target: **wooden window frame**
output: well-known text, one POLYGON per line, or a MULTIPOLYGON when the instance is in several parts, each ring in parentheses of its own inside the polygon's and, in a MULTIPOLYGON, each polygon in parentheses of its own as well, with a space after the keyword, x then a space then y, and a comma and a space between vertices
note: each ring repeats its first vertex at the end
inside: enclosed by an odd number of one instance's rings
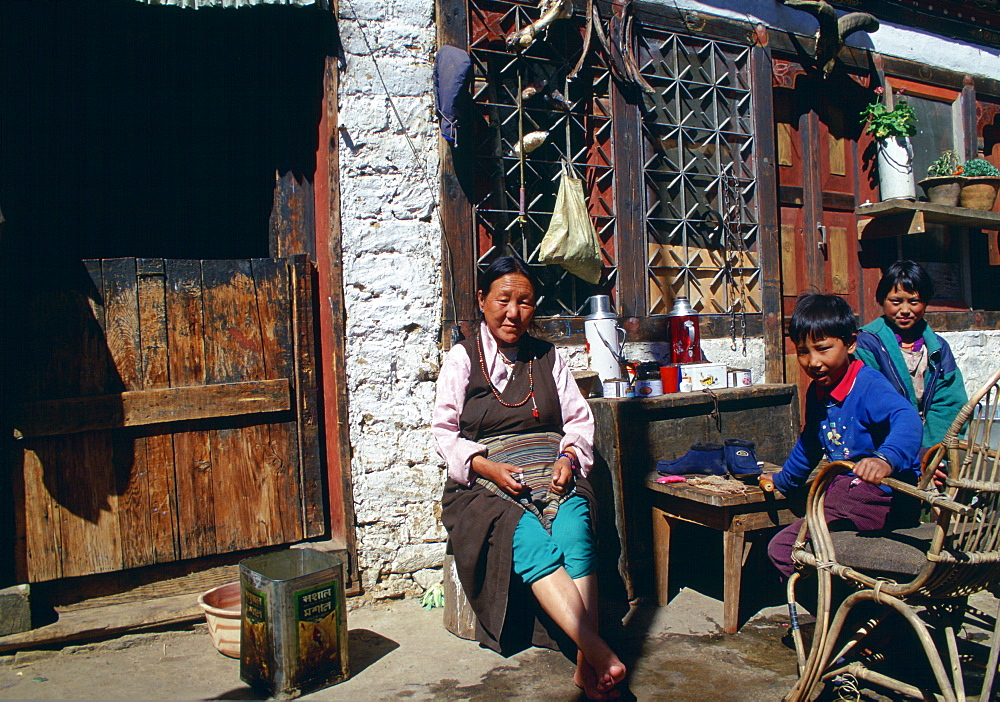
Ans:
MULTIPOLYGON (((442 341, 446 347, 472 332, 477 318, 474 302, 478 252, 473 223, 472 153, 451 147, 441 139, 440 158, 444 250, 442 269, 443 289, 443 315, 442 341)), ((641 206, 617 207, 616 259, 617 263, 617 302, 631 341, 665 341, 668 337, 667 315, 646 315, 648 291, 643 213, 641 206)), ((760 274, 760 303, 763 310, 776 309, 780 306, 778 233, 774 165, 774 136, 769 128, 756 128, 753 166, 757 175, 758 207, 757 251, 760 274)), ((616 203, 636 203, 642 196, 642 174, 627 166, 629 153, 638 156, 641 145, 640 112, 636 105, 628 103, 617 86, 612 90, 615 157, 616 203)), ((747 46, 748 33, 736 31, 732 22, 722 22, 719 32, 700 31, 685 24, 689 18, 669 8, 641 9, 636 20, 662 30, 747 46)), ((748 79, 752 90, 753 125, 768 125, 772 122, 770 48, 758 42, 752 45, 748 79)), ((469 51, 469 16, 464 2, 438 0, 438 45, 452 45, 469 51)), ((558 344, 583 344, 583 317, 554 317, 536 319, 541 335, 558 344)), ((780 315, 762 313, 747 314, 746 336, 770 338, 770 345, 780 348, 780 315)), ((729 337, 732 329, 729 314, 708 314, 701 317, 703 338, 729 337)), ((601 4, 602 15, 607 17, 612 9, 601 4)))

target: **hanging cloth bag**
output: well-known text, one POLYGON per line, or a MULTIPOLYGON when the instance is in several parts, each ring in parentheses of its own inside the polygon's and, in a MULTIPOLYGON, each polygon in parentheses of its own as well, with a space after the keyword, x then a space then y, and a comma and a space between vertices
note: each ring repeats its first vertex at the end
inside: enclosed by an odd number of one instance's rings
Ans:
POLYGON ((583 189, 583 182, 576 174, 571 165, 564 161, 554 211, 547 230, 540 245, 539 262, 560 265, 571 273, 592 284, 596 284, 600 281, 602 264, 600 247, 595 228, 589 215, 583 189))

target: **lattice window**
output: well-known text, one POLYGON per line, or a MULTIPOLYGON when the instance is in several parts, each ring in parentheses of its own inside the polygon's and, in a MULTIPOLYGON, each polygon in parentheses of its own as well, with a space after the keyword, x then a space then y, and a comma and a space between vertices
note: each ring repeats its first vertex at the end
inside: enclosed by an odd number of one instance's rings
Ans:
POLYGON ((609 73, 595 52, 589 54, 588 63, 574 80, 566 81, 566 75, 576 63, 582 49, 582 19, 559 20, 525 52, 517 54, 506 49, 504 38, 538 18, 539 10, 533 3, 477 0, 469 4, 470 48, 475 72, 473 93, 477 114, 475 141, 475 223, 481 268, 496 256, 510 253, 521 257, 537 274, 543 289, 537 313, 541 316, 585 314, 585 299, 595 293, 613 293, 616 274, 614 179, 611 139, 611 85, 609 73), (559 183, 562 158, 570 161, 584 181, 589 210, 602 245, 604 270, 600 284, 593 286, 558 267, 538 263, 538 248, 550 220, 559 183), (514 150, 521 134, 547 130, 545 143, 525 157, 523 171, 514 150), (527 87, 545 80, 545 87, 532 97, 522 98, 519 113, 517 96, 527 87), (520 212, 520 191, 524 187, 524 216, 520 212))
POLYGON ((648 285, 648 314, 668 313, 676 296, 687 296, 695 310, 705 314, 760 312, 760 267, 756 252, 757 231, 754 169, 752 164, 753 132, 749 75, 750 48, 664 32, 646 27, 639 34, 639 52, 642 74, 658 92, 644 97, 643 132, 643 169, 646 213, 645 244, 648 285))

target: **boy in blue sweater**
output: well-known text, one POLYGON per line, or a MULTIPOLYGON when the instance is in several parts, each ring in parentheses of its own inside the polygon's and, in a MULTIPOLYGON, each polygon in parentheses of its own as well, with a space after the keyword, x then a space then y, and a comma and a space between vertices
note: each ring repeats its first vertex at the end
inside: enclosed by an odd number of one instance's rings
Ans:
MULTIPOLYGON (((825 508, 828 523, 838 522, 836 527, 862 531, 875 531, 885 528, 892 501, 891 489, 879 483, 889 475, 915 484, 919 469, 918 457, 923 429, 921 419, 911 403, 895 391, 883 375, 850 356, 855 350, 857 325, 854 313, 846 301, 835 295, 806 294, 798 299, 787 332, 796 346, 799 365, 813 381, 806 392, 806 422, 798 440, 781 471, 761 478, 783 494, 802 485, 820 461, 850 460, 856 463, 853 472, 836 477, 828 489, 825 508)), ((791 576, 795 567, 791 554, 801 526, 801 519, 778 533, 768 545, 768 556, 785 578, 791 576)))

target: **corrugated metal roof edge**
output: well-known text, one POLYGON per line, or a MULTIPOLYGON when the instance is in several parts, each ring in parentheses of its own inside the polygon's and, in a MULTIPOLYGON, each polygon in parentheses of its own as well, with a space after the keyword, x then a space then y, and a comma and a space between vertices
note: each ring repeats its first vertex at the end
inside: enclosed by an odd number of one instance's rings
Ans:
POLYGON ((236 8, 263 5, 317 6, 325 10, 330 10, 330 0, 137 0, 147 5, 160 5, 196 9, 204 7, 232 7, 236 8))

